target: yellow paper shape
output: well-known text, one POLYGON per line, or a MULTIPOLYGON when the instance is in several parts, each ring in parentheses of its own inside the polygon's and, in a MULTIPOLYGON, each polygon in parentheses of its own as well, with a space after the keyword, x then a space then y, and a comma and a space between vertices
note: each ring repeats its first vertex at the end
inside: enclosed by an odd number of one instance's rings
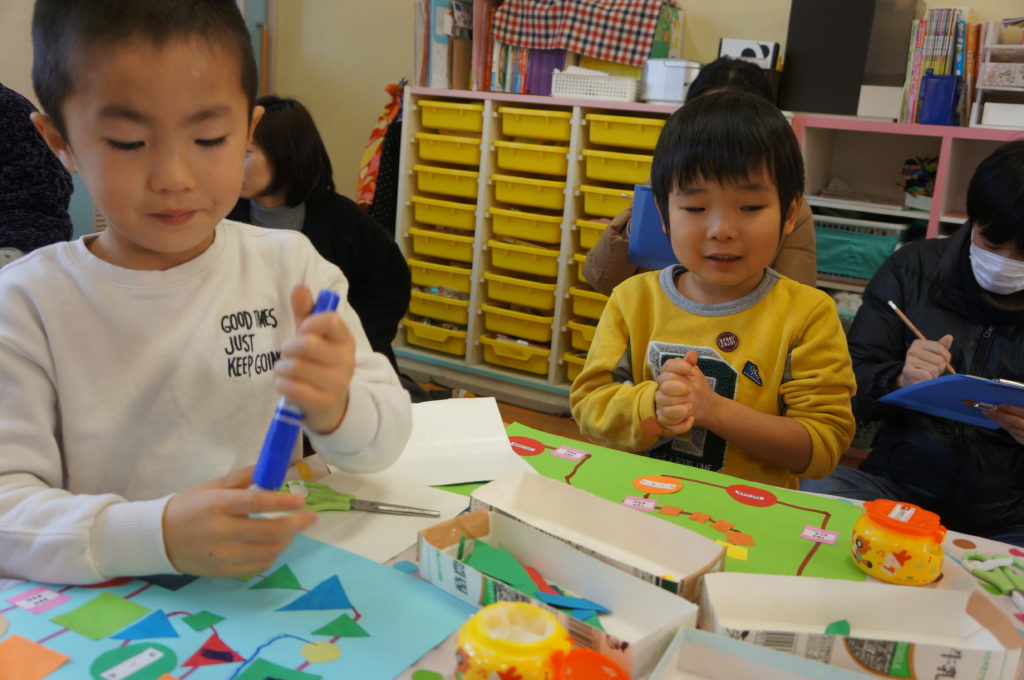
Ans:
POLYGON ((0 669, 4 669, 5 677, 17 678, 21 680, 41 680, 64 664, 70 657, 16 634, 12 634, 0 643, 0 669))
POLYGON ((326 641, 314 641, 302 646, 301 653, 310 664, 323 663, 332 661, 340 657, 342 651, 336 645, 326 641))
POLYGON ((726 557, 742 561, 747 561, 749 552, 747 547, 737 545, 733 545, 721 540, 716 540, 715 542, 726 547, 726 557))

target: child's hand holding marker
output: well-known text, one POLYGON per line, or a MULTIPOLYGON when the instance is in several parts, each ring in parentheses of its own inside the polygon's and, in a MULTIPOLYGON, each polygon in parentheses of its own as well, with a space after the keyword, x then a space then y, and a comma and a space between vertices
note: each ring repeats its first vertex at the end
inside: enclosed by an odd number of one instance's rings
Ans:
POLYGON ((657 379, 658 387, 655 394, 655 410, 658 421, 664 429, 674 434, 684 434, 694 427, 705 422, 706 413, 715 395, 710 388, 705 377, 697 365, 697 352, 690 350, 684 359, 674 358, 665 362, 657 379))

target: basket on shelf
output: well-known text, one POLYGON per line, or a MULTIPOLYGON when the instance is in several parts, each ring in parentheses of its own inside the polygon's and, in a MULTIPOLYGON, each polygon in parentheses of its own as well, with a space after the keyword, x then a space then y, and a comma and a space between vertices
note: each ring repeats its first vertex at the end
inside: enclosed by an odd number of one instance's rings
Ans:
POLYGON ((633 102, 637 99, 638 80, 626 77, 554 70, 552 74, 552 96, 559 97, 597 99, 633 102))
POLYGON ((813 218, 815 229, 817 256, 817 269, 819 273, 863 279, 870 279, 884 260, 896 250, 907 227, 903 224, 820 215, 815 214, 813 218))

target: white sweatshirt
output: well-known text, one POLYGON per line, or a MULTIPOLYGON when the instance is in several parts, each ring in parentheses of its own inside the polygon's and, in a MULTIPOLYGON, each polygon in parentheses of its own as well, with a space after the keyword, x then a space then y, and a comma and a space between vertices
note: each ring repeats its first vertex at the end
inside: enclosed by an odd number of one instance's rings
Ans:
POLYGON ((346 301, 348 283, 338 268, 321 258, 306 238, 297 232, 264 229, 227 221, 218 225, 213 245, 197 258, 166 271, 138 271, 116 267, 92 255, 85 246, 89 237, 40 249, 0 269, 0 577, 17 577, 55 583, 90 583, 113 577, 175 572, 163 549, 162 514, 170 495, 255 461, 277 402, 272 369, 282 343, 295 334, 289 291, 302 282, 314 292, 327 287, 341 295, 339 313, 358 343, 347 414, 341 426, 328 436, 310 436, 314 446, 338 467, 351 472, 378 471, 390 465, 401 452, 411 429, 410 401, 386 358, 372 352, 356 315, 346 301))

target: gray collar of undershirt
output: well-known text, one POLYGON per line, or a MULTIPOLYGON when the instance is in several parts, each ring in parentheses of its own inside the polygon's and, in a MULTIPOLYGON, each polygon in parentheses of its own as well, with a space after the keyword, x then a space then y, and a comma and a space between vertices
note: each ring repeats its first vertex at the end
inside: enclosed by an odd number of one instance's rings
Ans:
POLYGON ((286 204, 271 208, 265 208, 259 205, 255 200, 251 200, 250 205, 253 224, 269 228, 288 229, 301 231, 305 215, 305 202, 301 203, 297 206, 291 207, 286 204))
POLYGON ((764 298, 772 289, 779 279, 779 275, 772 268, 765 268, 765 274, 760 283, 748 294, 736 300, 719 304, 704 304, 691 300, 680 293, 675 283, 676 277, 687 270, 681 265, 672 265, 660 271, 659 280, 661 287, 664 292, 675 305, 688 312, 702 316, 724 316, 737 313, 749 308, 764 298))

